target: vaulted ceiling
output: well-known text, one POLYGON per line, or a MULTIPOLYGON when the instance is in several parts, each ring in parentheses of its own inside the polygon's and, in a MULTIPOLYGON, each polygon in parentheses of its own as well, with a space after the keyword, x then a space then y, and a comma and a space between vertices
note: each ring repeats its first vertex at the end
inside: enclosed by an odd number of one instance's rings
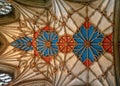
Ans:
POLYGON ((114 40, 114 26, 115 22, 114 20, 115 12, 114 14, 115 8, 114 10, 115 4, 115 0, 0 0, 0 71, 7 73, 11 75, 13 74, 13 79, 8 84, 8 86, 116 86, 115 71, 115 58, 113 54, 114 40))

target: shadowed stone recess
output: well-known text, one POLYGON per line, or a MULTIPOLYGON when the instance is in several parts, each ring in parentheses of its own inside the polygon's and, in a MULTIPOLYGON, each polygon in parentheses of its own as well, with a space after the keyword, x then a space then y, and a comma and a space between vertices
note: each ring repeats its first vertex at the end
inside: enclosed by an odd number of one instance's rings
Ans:
POLYGON ((98 1, 96 0, 65 0, 68 1, 76 2, 79 3, 77 2, 82 3, 87 3, 95 1, 98 1))
POLYGON ((30 6, 35 7, 47 7, 51 5, 51 0, 13 0, 21 4, 30 6))
POLYGON ((1 54, 6 50, 8 43, 7 39, 5 37, 1 32, 0 34, 0 54, 1 54))

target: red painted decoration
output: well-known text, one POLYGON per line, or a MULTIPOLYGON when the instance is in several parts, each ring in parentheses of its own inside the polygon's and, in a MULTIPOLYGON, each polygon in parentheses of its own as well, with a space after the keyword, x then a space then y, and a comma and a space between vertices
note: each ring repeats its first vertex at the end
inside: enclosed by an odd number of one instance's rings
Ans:
POLYGON ((34 51, 34 55, 38 57, 39 55, 39 54, 35 49, 34 51))
POLYGON ((39 34, 39 31, 38 31, 34 33, 34 38, 37 38, 39 34))
POLYGON ((58 43, 59 49, 60 51, 64 53, 68 53, 72 51, 73 51, 75 45, 75 41, 74 40, 71 36, 67 35, 65 35, 61 37, 58 43))
POLYGON ((88 29, 89 29, 91 24, 89 23, 91 22, 86 21, 84 24, 85 28, 88 29))
POLYGON ((31 43, 32 46, 35 47, 36 47, 36 41, 34 39, 31 43))
POLYGON ((52 27, 46 26, 41 30, 50 31, 54 30, 51 28, 52 27))
POLYGON ((113 53, 113 45, 112 34, 111 34, 107 36, 103 39, 102 45, 105 51, 111 53, 113 53))
POLYGON ((88 59, 87 59, 82 63, 88 67, 93 63, 88 59))
POLYGON ((52 56, 45 56, 47 57, 43 57, 43 61, 44 60, 48 63, 50 63, 52 59, 52 56))

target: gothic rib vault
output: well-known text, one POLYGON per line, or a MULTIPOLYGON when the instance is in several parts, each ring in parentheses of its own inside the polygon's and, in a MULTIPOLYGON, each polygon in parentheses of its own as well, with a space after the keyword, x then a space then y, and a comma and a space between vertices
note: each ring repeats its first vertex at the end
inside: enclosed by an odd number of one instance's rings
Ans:
MULTIPOLYGON (((86 2, 82 2, 83 0, 80 1, 76 0, 75 1, 71 0, 70 1, 66 0, 49 0, 51 1, 46 0, 46 5, 44 0, 39 1, 35 0, 32 5, 32 0, 29 1, 23 0, 24 2, 17 0, 6 1, 6 3, 10 3, 11 8, 13 9, 12 13, 7 11, 9 8, 5 8, 6 11, 2 11, 7 14, 1 14, 5 16, 4 17, 4 22, 0 26, 0 35, 6 38, 1 38, 1 44, 4 44, 6 47, 2 46, 5 50, 0 51, 0 64, 3 65, 10 66, 15 70, 11 72, 15 75, 14 76, 13 80, 7 85, 12 86, 45 86, 43 85, 50 86, 72 86, 76 85, 80 86, 84 85, 85 86, 116 86, 115 81, 114 61, 113 50, 113 27, 114 19, 113 21, 114 13, 114 5, 115 1, 113 0, 86 0, 86 2), (12 19, 12 23, 5 21, 10 15, 13 15, 12 19), (87 1, 91 1, 88 4, 87 1)), ((0 18, 3 18, 2 16, 0 18)), ((1 13, 1 9, 0 12, 1 13)))

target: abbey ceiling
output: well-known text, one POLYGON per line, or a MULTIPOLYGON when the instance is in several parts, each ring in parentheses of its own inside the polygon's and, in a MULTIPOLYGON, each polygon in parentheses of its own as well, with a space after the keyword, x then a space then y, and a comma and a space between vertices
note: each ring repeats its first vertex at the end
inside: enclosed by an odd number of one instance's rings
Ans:
MULTIPOLYGON (((4 73, 9 74, 12 78, 5 80, 1 78, 0 81, 0 86, 7 84, 7 86, 120 86, 115 84, 119 82, 117 75, 119 78, 118 66, 119 62, 118 47, 119 43, 118 34, 118 21, 119 17, 117 17, 119 8, 116 7, 119 6, 119 0, 0 0, 0 73, 4 73)), ((0 76, 0 77, 8 76, 4 74, 0 76)))

